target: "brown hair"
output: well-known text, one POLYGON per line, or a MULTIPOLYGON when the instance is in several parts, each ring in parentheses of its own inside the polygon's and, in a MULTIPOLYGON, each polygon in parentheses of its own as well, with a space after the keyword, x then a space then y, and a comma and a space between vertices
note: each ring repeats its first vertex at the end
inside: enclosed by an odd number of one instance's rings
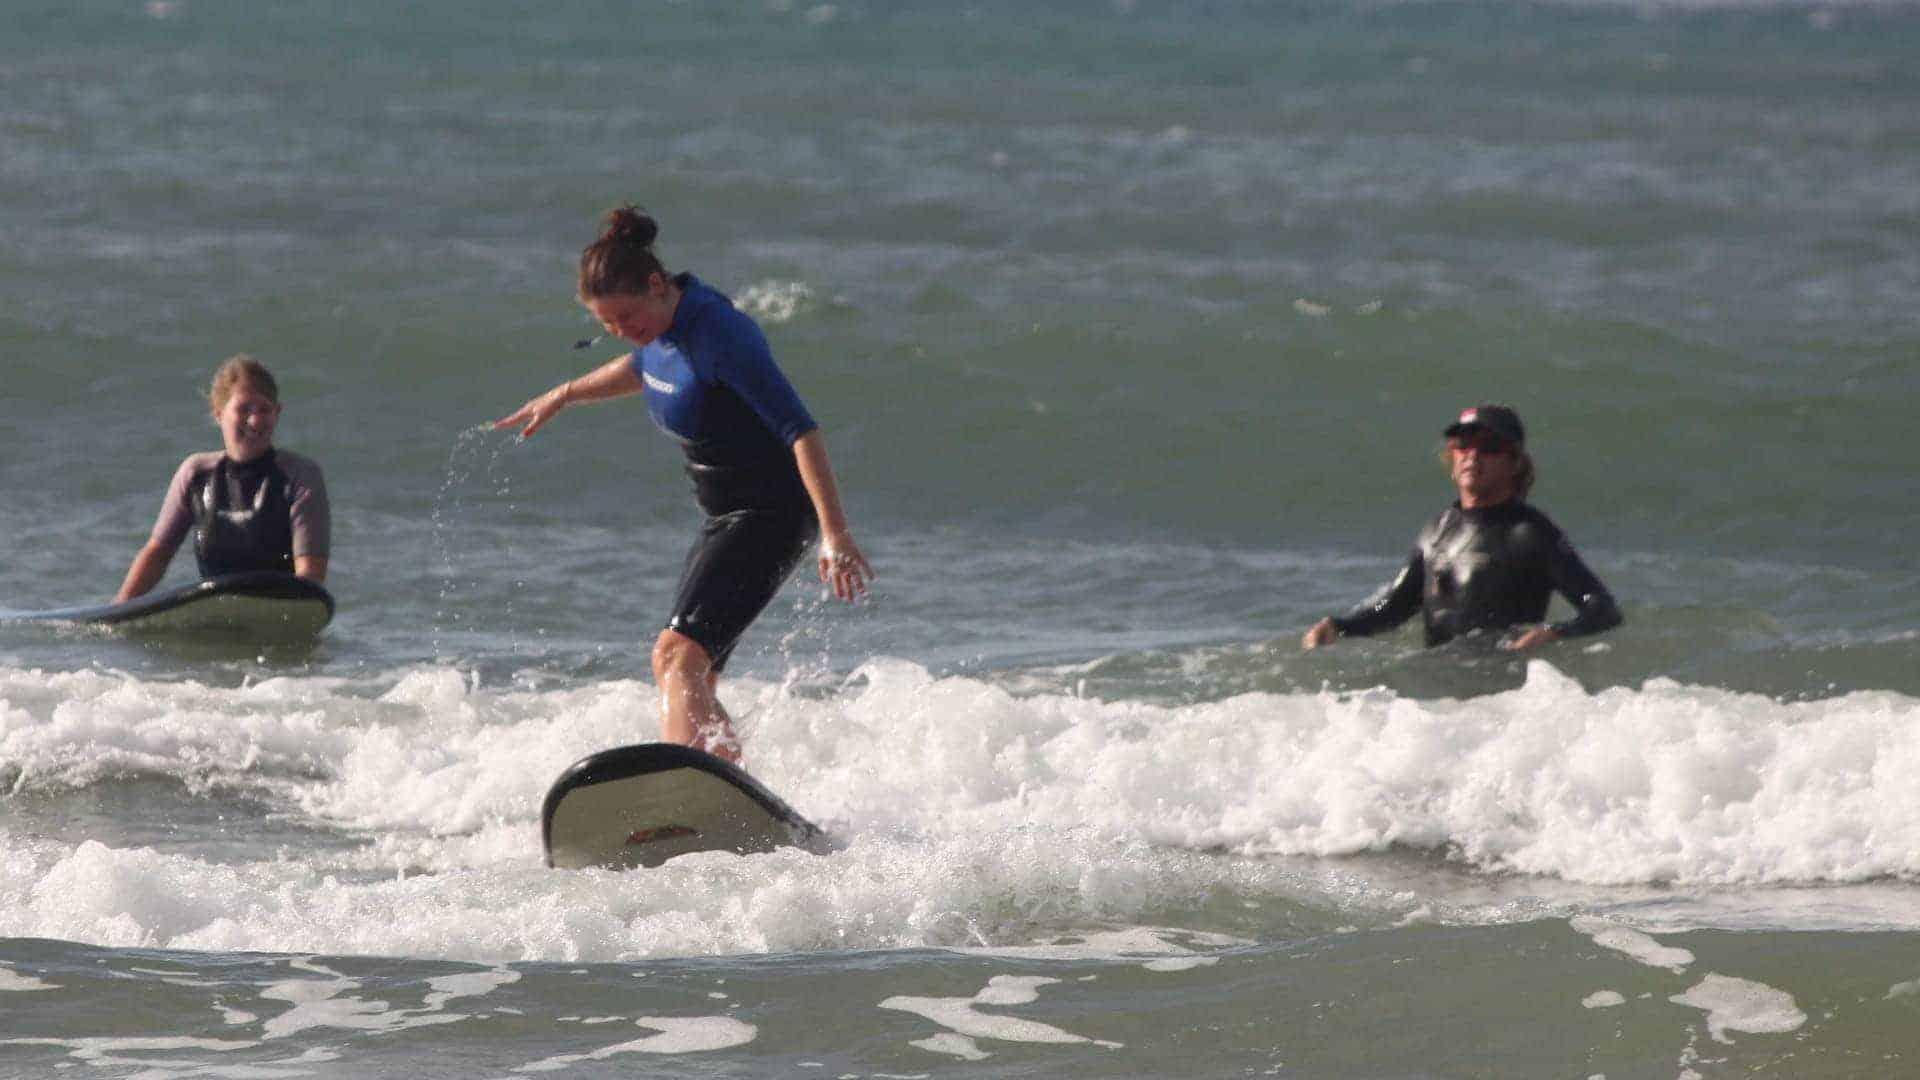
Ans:
POLYGON ((276 380, 264 365, 243 353, 228 358, 217 368, 208 392, 209 407, 214 414, 220 413, 236 388, 243 382, 278 406, 280 404, 276 380))
POLYGON ((578 295, 582 301, 612 296, 644 294, 649 291, 654 275, 667 276, 666 270, 651 247, 660 230, 657 222, 638 207, 628 203, 609 212, 599 237, 582 251, 579 262, 578 295))
MULTIPOLYGON (((1514 481, 1515 485, 1515 497, 1523 500, 1527 498, 1536 480, 1536 472, 1534 462, 1523 444, 1512 444, 1512 451, 1518 458, 1514 481)), ((1438 452, 1439 461, 1451 476, 1453 464, 1451 439, 1441 442, 1438 452)))

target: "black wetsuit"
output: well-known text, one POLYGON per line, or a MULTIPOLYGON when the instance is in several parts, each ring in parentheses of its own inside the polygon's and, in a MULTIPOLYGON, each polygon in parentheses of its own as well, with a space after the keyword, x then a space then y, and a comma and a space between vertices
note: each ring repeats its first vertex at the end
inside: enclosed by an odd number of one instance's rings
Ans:
POLYGON ((287 476, 276 466, 272 451, 244 464, 224 457, 190 486, 188 496, 193 512, 194 549, 202 578, 252 571, 293 572, 293 534, 287 476))
POLYGON ((1543 622, 1552 593, 1557 591, 1573 604, 1575 616, 1550 627, 1563 638, 1594 634, 1617 626, 1623 618, 1611 594, 1579 557, 1563 533, 1541 512, 1518 499, 1489 508, 1464 509, 1456 502, 1422 529, 1408 562, 1393 582, 1366 602, 1332 621, 1342 635, 1367 636, 1401 625, 1417 611, 1424 615, 1426 643, 1431 647, 1463 635, 1543 622))

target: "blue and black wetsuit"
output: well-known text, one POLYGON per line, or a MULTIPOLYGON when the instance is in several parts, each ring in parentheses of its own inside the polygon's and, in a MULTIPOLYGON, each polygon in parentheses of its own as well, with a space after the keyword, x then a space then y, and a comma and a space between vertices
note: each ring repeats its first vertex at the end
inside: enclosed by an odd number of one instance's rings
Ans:
POLYGON ((818 524, 792 452, 793 443, 818 426, 776 364, 760 327, 720 293, 684 272, 674 279, 682 292, 671 325, 658 339, 633 353, 631 363, 643 382, 646 404, 655 423, 681 443, 697 501, 708 517, 688 555, 667 627, 695 640, 705 648, 716 671, 723 667, 745 629, 769 602, 818 536, 818 524))
POLYGON ((1424 615, 1425 641, 1430 647, 1472 633, 1494 633, 1544 620, 1553 591, 1561 594, 1576 608, 1574 617, 1551 626, 1564 639, 1602 632, 1618 625, 1623 618, 1611 594, 1580 558, 1562 532, 1541 512, 1518 499, 1489 508, 1464 509, 1456 502, 1422 529, 1406 565, 1391 583, 1367 601, 1332 621, 1343 636, 1366 636, 1399 626, 1417 612, 1424 615))

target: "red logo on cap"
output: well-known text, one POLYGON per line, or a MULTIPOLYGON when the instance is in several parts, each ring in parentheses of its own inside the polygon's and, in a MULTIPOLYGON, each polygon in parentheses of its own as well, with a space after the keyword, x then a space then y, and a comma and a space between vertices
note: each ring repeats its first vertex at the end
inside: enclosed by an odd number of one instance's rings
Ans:
POLYGON ((1459 417, 1459 422, 1465 424, 1472 423, 1477 420, 1477 408, 1468 408, 1461 413, 1459 417))

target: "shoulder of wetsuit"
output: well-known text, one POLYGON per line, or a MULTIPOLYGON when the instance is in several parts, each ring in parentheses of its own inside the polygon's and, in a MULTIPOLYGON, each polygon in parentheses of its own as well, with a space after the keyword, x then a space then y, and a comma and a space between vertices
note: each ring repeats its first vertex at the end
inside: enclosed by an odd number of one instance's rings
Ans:
POLYGON ((1516 499, 1511 505, 1517 521, 1537 529, 1550 538, 1557 538, 1562 532, 1546 513, 1530 503, 1516 499))
POLYGON ((317 461, 307 455, 282 448, 275 448, 274 455, 275 467, 290 479, 299 479, 321 474, 322 470, 317 461))
POLYGON ((1416 538, 1416 546, 1423 548, 1447 529, 1452 523, 1461 519, 1464 513, 1457 502, 1448 505, 1427 521, 1421 528, 1416 538))

